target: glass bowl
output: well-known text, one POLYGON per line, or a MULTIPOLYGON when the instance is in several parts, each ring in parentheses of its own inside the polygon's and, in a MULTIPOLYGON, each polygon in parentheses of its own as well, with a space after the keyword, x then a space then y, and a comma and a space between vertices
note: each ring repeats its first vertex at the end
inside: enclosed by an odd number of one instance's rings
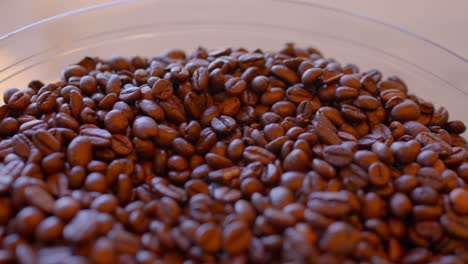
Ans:
POLYGON ((321 50, 326 57, 332 57, 343 63, 355 63, 362 70, 377 68, 386 76, 397 75, 407 83, 411 92, 448 109, 450 113, 450 119, 458 119, 468 123, 468 60, 439 45, 405 30, 370 18, 364 17, 342 10, 324 7, 301 0, 220 0, 175 1, 163 0, 120 0, 68 12, 37 22, 0 38, 0 93, 9 87, 25 87, 30 80, 39 79, 45 82, 59 80, 60 72, 64 66, 78 61, 85 56, 108 57, 112 55, 157 55, 168 48, 175 47, 191 51, 200 45, 209 48, 233 46, 269 50, 278 50, 287 42, 294 42, 301 46, 313 46, 321 50))

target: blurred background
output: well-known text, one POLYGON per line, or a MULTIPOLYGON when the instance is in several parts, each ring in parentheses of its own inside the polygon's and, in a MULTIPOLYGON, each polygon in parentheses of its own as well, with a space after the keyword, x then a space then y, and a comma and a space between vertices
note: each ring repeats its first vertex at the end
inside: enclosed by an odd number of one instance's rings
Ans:
MULTIPOLYGON (((333 8, 342 9, 365 16, 372 17, 387 23, 398 26, 427 38, 455 52, 468 59, 468 17, 467 13, 468 7, 468 0, 431 1, 423 0, 353 0, 299 0, 306 2, 315 3, 333 8)), ((0 0, 1 17, 0 22, 0 36, 42 19, 79 8, 109 2, 109 0, 82 0, 76 1, 54 0, 0 0)))

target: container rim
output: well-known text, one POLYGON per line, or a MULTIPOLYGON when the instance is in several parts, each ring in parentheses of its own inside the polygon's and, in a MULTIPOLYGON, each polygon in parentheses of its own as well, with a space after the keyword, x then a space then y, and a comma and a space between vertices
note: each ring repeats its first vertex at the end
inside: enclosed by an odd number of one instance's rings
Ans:
MULTIPOLYGON (((383 21, 373 17, 360 14, 356 12, 346 10, 338 8, 326 6, 321 4, 306 2, 306 0, 268 0, 274 2, 281 2, 312 7, 325 10, 359 19, 368 22, 388 28, 424 42, 463 62, 468 64, 468 58, 466 58, 462 55, 428 38, 399 26, 383 21)), ((51 16, 37 21, 19 28, 0 37, 0 42, 8 39, 15 35, 24 33, 36 27, 59 20, 66 17, 98 9, 104 9, 107 7, 114 6, 142 0, 115 0, 109 2, 88 6, 68 11, 51 16)))

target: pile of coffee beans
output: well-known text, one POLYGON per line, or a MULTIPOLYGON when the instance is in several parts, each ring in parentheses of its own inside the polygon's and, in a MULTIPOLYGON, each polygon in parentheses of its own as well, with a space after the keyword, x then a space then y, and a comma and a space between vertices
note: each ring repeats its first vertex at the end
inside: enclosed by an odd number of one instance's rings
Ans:
POLYGON ((34 80, 24 89, 8 88, 3 95, 4 104, 0 108, 0 263, 54 264, 61 263, 292 263, 429 263, 458 264, 468 263, 468 150, 466 141, 461 135, 466 129, 462 121, 450 120, 447 110, 410 93, 406 84, 396 76, 383 77, 378 70, 359 72, 357 66, 325 58, 314 48, 301 48, 288 43, 279 53, 231 48, 212 50, 199 47, 190 55, 175 49, 153 58, 115 56, 107 60, 87 57, 63 70, 60 81, 46 84, 34 80))

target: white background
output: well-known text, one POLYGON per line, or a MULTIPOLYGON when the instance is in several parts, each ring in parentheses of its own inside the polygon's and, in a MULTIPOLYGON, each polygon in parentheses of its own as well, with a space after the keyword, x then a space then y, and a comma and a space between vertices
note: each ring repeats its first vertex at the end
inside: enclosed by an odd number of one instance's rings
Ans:
MULTIPOLYGON (((468 59, 468 0, 386 0, 328 0, 324 1, 312 0, 306 0, 328 6, 348 10, 352 12, 371 17, 401 27, 418 34, 452 50, 462 56, 468 59)), ((91 5, 108 2, 107 0, 0 0, 0 36, 29 24, 56 14, 91 5)))

